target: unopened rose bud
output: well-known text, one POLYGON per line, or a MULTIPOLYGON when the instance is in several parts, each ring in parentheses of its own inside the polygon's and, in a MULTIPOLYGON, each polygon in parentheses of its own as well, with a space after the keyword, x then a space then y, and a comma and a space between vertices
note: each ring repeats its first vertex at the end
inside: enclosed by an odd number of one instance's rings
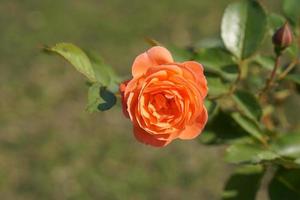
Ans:
POLYGON ((273 44, 275 45, 275 49, 277 53, 280 52, 292 44, 293 38, 292 32, 288 24, 289 23, 286 23, 276 31, 273 36, 272 41, 273 39, 273 44))

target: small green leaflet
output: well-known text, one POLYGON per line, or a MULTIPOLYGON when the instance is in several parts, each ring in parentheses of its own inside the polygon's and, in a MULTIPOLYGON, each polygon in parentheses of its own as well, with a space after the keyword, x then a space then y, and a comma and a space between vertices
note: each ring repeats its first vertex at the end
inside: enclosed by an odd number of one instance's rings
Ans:
POLYGON ((98 111, 104 111, 108 110, 114 106, 116 104, 117 100, 115 95, 104 87, 103 87, 98 83, 96 83, 91 86, 90 87, 88 93, 88 100, 87 111, 90 113, 98 111))
POLYGON ((101 59, 97 55, 90 52, 88 54, 86 53, 78 47, 70 43, 59 43, 52 47, 47 47, 44 49, 48 52, 51 52, 61 56, 66 60, 73 66, 81 73, 86 76, 91 83, 88 94, 88 100, 87 111, 91 113, 98 110, 103 111, 110 109, 111 107, 115 105, 117 100, 114 94, 118 89, 118 83, 120 82, 120 78, 116 75, 112 68, 104 64, 101 59))
POLYGON ((96 77, 95 72, 89 59, 85 52, 76 46, 70 43, 59 43, 51 47, 46 47, 45 50, 50 52, 55 53, 61 56, 71 64, 81 73, 87 77, 90 81, 95 82, 97 81, 96 77))

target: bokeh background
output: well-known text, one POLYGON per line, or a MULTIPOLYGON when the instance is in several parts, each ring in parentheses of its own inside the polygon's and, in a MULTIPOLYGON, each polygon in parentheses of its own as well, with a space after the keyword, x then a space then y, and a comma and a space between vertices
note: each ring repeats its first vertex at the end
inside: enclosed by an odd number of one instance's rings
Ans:
MULTIPOLYGON (((130 122, 123 116, 119 105, 107 112, 92 114, 85 112, 87 89, 84 77, 59 58, 43 54, 40 49, 43 44, 51 45, 62 41, 75 43, 81 47, 95 51, 121 75, 129 75, 132 62, 136 55, 144 51, 148 46, 144 41, 144 37, 152 37, 166 45, 187 46, 206 38, 218 37, 220 20, 224 9, 231 0, 160 0, 154 1, 142 0, 0 0, 0 180, 0 198, 4 200, 77 200, 102 199, 109 200, 138 199, 192 199, 209 200, 220 199, 223 185, 230 173, 233 166, 224 164, 222 147, 209 147, 201 145, 198 140, 188 141, 176 141, 165 148, 157 149, 138 143, 133 137, 130 122)), ((263 3, 276 10, 280 0, 264 0, 263 3)))

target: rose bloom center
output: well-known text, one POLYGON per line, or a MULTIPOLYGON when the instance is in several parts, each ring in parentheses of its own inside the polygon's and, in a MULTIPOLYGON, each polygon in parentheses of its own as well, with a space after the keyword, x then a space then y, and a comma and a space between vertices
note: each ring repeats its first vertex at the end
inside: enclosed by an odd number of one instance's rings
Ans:
POLYGON ((188 107, 188 102, 184 102, 184 98, 182 98, 182 91, 180 91, 180 88, 177 84, 176 88, 174 84, 167 81, 158 82, 154 82, 157 84, 151 84, 146 87, 141 94, 139 99, 138 110, 141 115, 141 119, 137 121, 139 121, 141 127, 147 127, 146 130, 151 133, 156 134, 159 132, 164 133, 170 133, 178 131, 180 127, 179 127, 184 121, 184 111, 185 107, 188 107), (159 90, 156 88, 160 88, 159 90))

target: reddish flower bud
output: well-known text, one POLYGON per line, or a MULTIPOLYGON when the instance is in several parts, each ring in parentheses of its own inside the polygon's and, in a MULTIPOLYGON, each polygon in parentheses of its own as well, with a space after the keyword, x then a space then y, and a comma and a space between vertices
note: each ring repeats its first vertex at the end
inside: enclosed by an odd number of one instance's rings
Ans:
POLYGON ((272 39, 276 49, 280 51, 284 50, 286 48, 292 44, 293 38, 292 32, 288 24, 289 23, 285 23, 284 25, 277 30, 274 34, 272 39))

